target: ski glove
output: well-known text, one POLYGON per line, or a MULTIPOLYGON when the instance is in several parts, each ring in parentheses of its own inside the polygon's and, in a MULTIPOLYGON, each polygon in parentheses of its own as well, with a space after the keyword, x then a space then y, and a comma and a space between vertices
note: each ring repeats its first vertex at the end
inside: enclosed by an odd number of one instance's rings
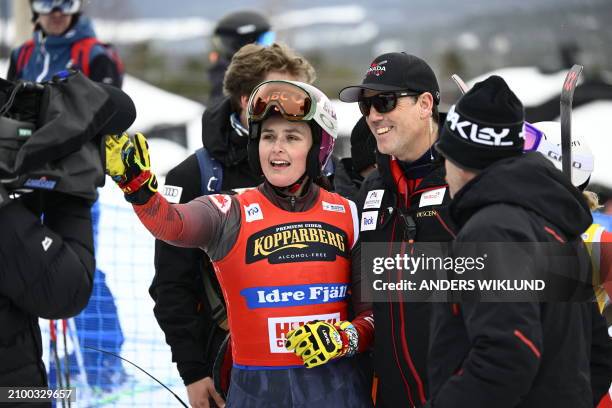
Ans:
POLYGON ((358 346, 358 333, 352 324, 347 321, 338 322, 333 325, 323 321, 312 321, 288 333, 285 345, 288 350, 293 352, 302 359, 306 368, 312 368, 326 363, 333 359, 345 356, 351 356, 356 353, 358 346))
POLYGON ((156 193, 158 184, 155 175, 151 172, 148 145, 144 135, 140 133, 136 133, 132 138, 126 132, 121 135, 110 135, 106 136, 105 144, 106 156, 106 172, 118 185, 124 193, 126 200, 131 203, 139 205, 143 205, 156 193))

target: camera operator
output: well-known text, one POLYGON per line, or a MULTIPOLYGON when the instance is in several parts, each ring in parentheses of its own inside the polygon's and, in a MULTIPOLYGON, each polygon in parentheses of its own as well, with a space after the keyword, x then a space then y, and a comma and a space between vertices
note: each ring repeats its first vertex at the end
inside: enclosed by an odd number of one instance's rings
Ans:
POLYGON ((42 346, 38 318, 57 319, 70 317, 77 314, 86 306, 91 292, 95 265, 93 250, 93 237, 90 207, 92 203, 80 198, 52 192, 32 192, 11 200, 4 186, 0 183, 0 320, 2 327, 0 331, 0 386, 47 386, 46 370, 42 360, 42 346))
POLYGON ((0 202, 0 387, 47 387, 48 379, 42 356, 43 347, 38 319, 63 319, 77 315, 87 304, 92 290, 95 265, 91 207, 97 198, 97 189, 104 181, 101 152, 99 148, 100 135, 121 132, 130 126, 137 114, 130 97, 115 87, 94 83, 77 71, 60 73, 45 84, 0 81, 0 202))

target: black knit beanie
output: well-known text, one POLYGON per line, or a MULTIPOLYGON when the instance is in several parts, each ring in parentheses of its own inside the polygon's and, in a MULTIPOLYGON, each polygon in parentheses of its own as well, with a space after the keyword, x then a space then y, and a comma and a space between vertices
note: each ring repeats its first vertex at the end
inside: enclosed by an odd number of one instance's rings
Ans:
POLYGON ((491 76, 485 80, 478 83, 464 95, 460 99, 448 112, 439 141, 436 145, 436 149, 445 157, 460 166, 469 169, 481 170, 501 159, 522 154, 524 144, 523 133, 524 112, 523 105, 501 77, 497 76, 491 76))

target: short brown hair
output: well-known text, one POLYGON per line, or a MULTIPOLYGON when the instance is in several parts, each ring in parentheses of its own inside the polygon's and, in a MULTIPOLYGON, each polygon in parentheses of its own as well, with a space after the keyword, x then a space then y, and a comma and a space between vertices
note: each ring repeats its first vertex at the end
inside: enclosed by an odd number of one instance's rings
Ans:
MULTIPOLYGON (((439 124, 440 118, 438 105, 435 102, 435 98, 434 101, 432 108, 432 115, 431 117, 433 121, 433 124, 436 128, 436 130, 444 124, 439 124)), ((421 94, 414 96, 410 96, 414 103, 416 104, 420 95, 421 94)), ((433 98, 433 93, 432 96, 433 98)))
POLYGON ((263 81, 269 72, 285 72, 297 78, 302 82, 311 83, 316 79, 315 70, 307 60, 287 46, 275 43, 267 47, 255 44, 249 44, 242 47, 233 57, 224 78, 224 93, 230 97, 235 110, 239 110, 241 96, 250 94, 257 85, 263 81))

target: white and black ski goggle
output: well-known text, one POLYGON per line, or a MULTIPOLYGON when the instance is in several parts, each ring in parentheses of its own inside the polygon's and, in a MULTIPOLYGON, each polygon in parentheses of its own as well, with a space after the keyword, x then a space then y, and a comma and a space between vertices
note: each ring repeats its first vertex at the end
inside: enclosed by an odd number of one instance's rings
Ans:
POLYGON ((63 14, 69 15, 78 13, 81 9, 81 0, 33 0, 31 3, 31 7, 34 12, 40 14, 49 14, 56 10, 58 10, 63 14))

